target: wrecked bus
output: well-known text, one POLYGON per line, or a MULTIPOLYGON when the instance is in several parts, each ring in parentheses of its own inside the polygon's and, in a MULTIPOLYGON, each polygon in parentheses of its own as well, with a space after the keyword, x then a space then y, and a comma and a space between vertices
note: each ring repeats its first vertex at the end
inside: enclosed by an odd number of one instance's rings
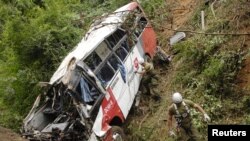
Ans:
POLYGON ((104 16, 93 23, 83 39, 64 59, 59 67, 55 72, 51 78, 48 86, 48 90, 43 95, 39 95, 29 113, 23 121, 22 135, 28 139, 34 141, 38 140, 67 141, 101 141, 124 140, 126 138, 121 126, 127 117, 137 94, 142 76, 134 71, 142 69, 138 62, 139 59, 153 58, 156 48, 156 36, 154 31, 138 3, 132 2, 118 9, 112 13, 104 16))

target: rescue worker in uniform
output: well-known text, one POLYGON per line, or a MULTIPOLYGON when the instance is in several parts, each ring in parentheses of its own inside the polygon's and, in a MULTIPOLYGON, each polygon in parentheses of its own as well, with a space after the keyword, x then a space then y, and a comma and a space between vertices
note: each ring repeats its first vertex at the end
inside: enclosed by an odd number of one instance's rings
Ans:
POLYGON ((136 73, 143 75, 142 79, 141 88, 142 93, 147 94, 153 96, 153 98, 158 99, 159 99, 159 94, 157 88, 156 88, 158 84, 158 77, 156 73, 154 72, 154 68, 153 63, 149 62, 146 62, 142 59, 138 61, 141 66, 142 66, 142 70, 140 71, 136 71, 136 73))
POLYGON ((190 108, 194 108, 203 114, 204 118, 205 121, 208 122, 210 121, 210 118, 199 104, 195 103, 190 100, 183 99, 181 94, 177 92, 172 95, 172 100, 173 104, 171 104, 168 110, 168 125, 169 135, 172 136, 176 136, 174 131, 173 128, 172 123, 173 117, 175 117, 177 124, 176 133, 177 131, 177 140, 180 141, 200 141, 201 139, 197 130, 194 126, 192 122, 192 118, 190 112, 190 108))

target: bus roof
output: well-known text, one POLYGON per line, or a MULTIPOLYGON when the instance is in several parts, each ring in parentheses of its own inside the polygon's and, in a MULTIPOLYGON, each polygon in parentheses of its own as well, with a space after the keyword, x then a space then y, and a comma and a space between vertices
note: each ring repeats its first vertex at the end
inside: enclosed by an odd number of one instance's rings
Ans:
POLYGON ((74 58, 76 59, 76 63, 80 60, 88 56, 97 46, 99 44, 103 41, 105 37, 114 32, 124 19, 124 18, 128 12, 136 8, 138 4, 136 3, 138 2, 132 2, 118 9, 113 13, 109 15, 103 19, 97 24, 92 26, 85 36, 78 44, 64 59, 60 65, 51 78, 49 84, 53 84, 63 77, 67 71, 67 67, 71 59, 74 58))

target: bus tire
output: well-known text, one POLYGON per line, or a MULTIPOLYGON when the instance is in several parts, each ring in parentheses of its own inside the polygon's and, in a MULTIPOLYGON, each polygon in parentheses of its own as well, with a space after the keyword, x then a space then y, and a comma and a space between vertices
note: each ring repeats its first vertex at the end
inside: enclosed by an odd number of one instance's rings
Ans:
POLYGON ((112 126, 111 130, 112 134, 110 135, 112 135, 112 139, 114 139, 111 141, 126 141, 126 137, 124 132, 122 128, 118 126, 112 126))

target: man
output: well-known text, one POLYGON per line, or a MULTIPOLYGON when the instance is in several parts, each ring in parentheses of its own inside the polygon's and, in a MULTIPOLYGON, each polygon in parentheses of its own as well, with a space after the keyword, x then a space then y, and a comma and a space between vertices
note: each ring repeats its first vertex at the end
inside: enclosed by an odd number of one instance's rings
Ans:
POLYGON ((159 94, 157 88, 156 88, 158 84, 158 77, 156 73, 154 71, 154 67, 152 63, 150 62, 146 62, 142 59, 138 61, 141 66, 142 66, 142 70, 140 71, 138 71, 134 72, 142 75, 143 75, 141 85, 141 89, 142 93, 147 94, 153 96, 153 97, 155 100, 159 100, 159 94))
POLYGON ((172 128, 172 120, 174 116, 175 118, 177 123, 177 127, 176 131, 178 136, 177 140, 182 141, 192 140, 193 141, 197 141, 201 140, 199 136, 199 134, 197 130, 194 126, 192 122, 192 118, 190 112, 190 108, 194 108, 200 112, 204 115, 204 120, 207 122, 211 121, 210 120, 210 118, 203 109, 199 105, 195 103, 190 100, 187 100, 183 99, 180 93, 177 92, 172 95, 172 100, 173 104, 169 107, 168 112, 168 123, 169 135, 172 136, 176 136, 175 133, 172 128))

